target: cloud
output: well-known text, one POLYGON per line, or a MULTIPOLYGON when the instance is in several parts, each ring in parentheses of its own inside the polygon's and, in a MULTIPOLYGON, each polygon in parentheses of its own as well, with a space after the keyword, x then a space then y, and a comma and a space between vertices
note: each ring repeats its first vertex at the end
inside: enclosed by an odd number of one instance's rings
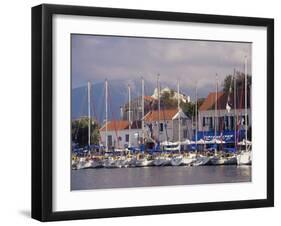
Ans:
MULTIPOLYGON (((181 79, 181 86, 193 87, 196 83, 202 93, 208 93, 210 88, 214 86, 215 75, 218 74, 218 78, 222 82, 225 76, 232 73, 234 69, 242 70, 244 56, 248 56, 251 63, 251 43, 224 42, 166 39, 121 37, 107 36, 83 35, 72 35, 72 83, 73 87, 85 85, 87 81, 100 82, 107 78, 111 80, 129 80, 138 79, 142 76, 149 81, 156 81, 156 75, 159 73, 163 82, 172 86, 176 84, 177 79, 181 79)), ((251 74, 250 63, 248 67, 251 74)))

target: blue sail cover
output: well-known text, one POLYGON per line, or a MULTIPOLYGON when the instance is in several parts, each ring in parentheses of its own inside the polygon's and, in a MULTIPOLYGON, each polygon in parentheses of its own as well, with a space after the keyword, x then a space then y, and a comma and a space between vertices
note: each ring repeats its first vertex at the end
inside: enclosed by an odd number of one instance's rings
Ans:
MULTIPOLYGON (((235 141, 235 131, 233 130, 226 130, 222 132, 218 131, 216 133, 216 137, 214 131, 198 131, 197 134, 197 141, 201 139, 205 140, 206 141, 210 141, 216 138, 217 140, 221 140, 225 142, 226 143, 234 143, 235 141)), ((237 141, 238 142, 244 139, 245 137, 245 130, 238 130, 240 131, 236 131, 236 135, 237 141)), ((194 134, 192 139, 194 142, 196 138, 194 134)))

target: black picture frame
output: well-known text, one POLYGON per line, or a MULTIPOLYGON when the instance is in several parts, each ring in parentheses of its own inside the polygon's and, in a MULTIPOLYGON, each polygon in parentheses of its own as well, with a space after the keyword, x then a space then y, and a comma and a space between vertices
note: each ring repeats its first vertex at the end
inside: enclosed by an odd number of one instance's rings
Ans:
POLYGON ((219 210, 240 209, 246 208, 269 207, 274 206, 274 19, 230 16, 168 12, 110 8, 88 7, 77 6, 55 5, 43 4, 32 8, 32 218, 42 221, 71 220, 75 219, 98 218, 130 216, 187 212, 219 210), (52 99, 53 97, 52 88, 52 19, 54 14, 93 16, 102 17, 172 21, 218 24, 255 26, 262 27, 266 27, 267 31, 267 132, 267 198, 255 200, 215 202, 188 204, 176 204, 153 206, 88 210, 78 210, 58 212, 52 210, 53 195, 52 197, 52 143, 52 99))

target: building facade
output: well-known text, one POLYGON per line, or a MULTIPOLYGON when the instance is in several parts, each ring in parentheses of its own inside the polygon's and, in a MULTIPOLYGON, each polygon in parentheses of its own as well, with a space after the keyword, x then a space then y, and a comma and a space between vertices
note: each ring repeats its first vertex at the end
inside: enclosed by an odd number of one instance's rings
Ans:
POLYGON ((217 94, 214 92, 209 94, 200 107, 198 113, 198 130, 201 131, 214 131, 214 130, 218 131, 235 130, 235 124, 237 129, 244 130, 251 128, 252 123, 252 119, 251 104, 250 95, 248 95, 247 103, 247 107, 245 110, 245 96, 243 92, 238 92, 236 98, 236 105, 234 102, 234 95, 229 95, 223 92, 218 92, 217 94), (217 109, 216 106, 216 96, 217 98, 217 109), (247 129, 246 127, 246 119, 247 120, 247 129))
POLYGON ((102 125, 104 126, 100 129, 100 137, 101 143, 104 147, 106 144, 106 138, 107 140, 108 147, 109 149, 114 148, 124 148, 129 146, 134 147, 135 147, 139 146, 140 142, 140 138, 142 135, 141 122, 139 121, 134 121, 131 126, 131 129, 129 129, 129 122, 126 120, 120 120, 116 121, 111 121, 107 122, 107 133, 106 130, 106 125, 102 125))
POLYGON ((176 142, 180 140, 181 141, 192 138, 192 130, 191 121, 181 110, 179 111, 176 109, 169 109, 167 110, 155 111, 151 111, 146 114, 144 118, 144 127, 142 130, 142 121, 133 121, 131 125, 131 129, 129 129, 129 121, 125 120, 111 121, 107 122, 107 133, 105 124, 100 130, 100 136, 101 144, 105 147, 107 138, 108 149, 115 148, 138 147, 143 143, 143 139, 144 137, 144 142, 149 141, 159 142, 168 141, 176 142))
POLYGON ((163 142, 164 141, 171 141, 175 142, 181 140, 191 139, 192 133, 191 121, 181 110, 179 111, 176 109, 168 109, 164 110, 156 111, 158 110, 151 111, 145 115, 144 119, 145 125, 145 136, 151 138, 155 141, 163 142), (180 127, 178 126, 180 122, 180 127))

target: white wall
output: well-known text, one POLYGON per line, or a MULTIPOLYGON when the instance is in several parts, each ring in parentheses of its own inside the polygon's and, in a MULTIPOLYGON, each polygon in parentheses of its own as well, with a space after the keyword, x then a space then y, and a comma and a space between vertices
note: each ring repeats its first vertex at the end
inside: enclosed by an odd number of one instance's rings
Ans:
MULTIPOLYGON (((118 147, 117 142, 116 131, 108 131, 107 137, 108 136, 112 135, 112 143, 114 147, 114 141, 115 139, 116 145, 115 147, 124 148, 125 145, 129 145, 129 142, 126 142, 126 135, 129 134, 129 130, 118 130, 117 133, 118 137, 121 137, 121 141, 119 141, 119 145, 118 147)), ((140 129, 131 129, 130 134, 131 134, 130 139, 131 137, 130 143, 131 141, 131 146, 135 147, 139 146, 139 142, 138 144, 139 138, 137 138, 142 136, 142 130, 140 129), (135 134, 138 134, 138 136, 135 136, 135 134)), ((105 145, 105 131, 101 131, 101 136, 102 144, 105 145)))
MULTIPOLYGON (((23 1, 1 1, 1 33, 0 37, 1 75, 0 91, 1 105, 1 125, 0 136, 2 157, 0 167, 1 180, 0 193, 0 207, 1 225, 39 225, 38 222, 29 218, 30 210, 30 189, 31 185, 30 172, 31 167, 30 120, 31 97, 30 61, 31 29, 30 7, 43 2, 35 0, 23 1)), ((90 5, 110 7, 133 8, 200 13, 222 14, 264 17, 275 17, 275 23, 275 43, 276 69, 275 74, 276 94, 275 99, 276 107, 275 114, 281 116, 280 100, 281 96, 281 89, 276 85, 281 83, 281 67, 279 63, 281 59, 281 50, 280 46, 281 34, 281 18, 279 1, 270 0, 257 2, 241 0, 233 0, 229 1, 219 0, 206 1, 200 0, 178 0, 168 1, 144 0, 140 1, 134 0, 56 0, 46 0, 46 2, 59 4, 90 5)), ((54 223, 51 225, 120 225, 125 226, 136 225, 181 225, 220 225, 237 226, 237 224, 246 225, 267 225, 271 222, 280 222, 281 202, 280 194, 281 188, 281 166, 279 160, 275 170, 276 188, 276 208, 271 208, 225 211, 207 212, 153 216, 107 219, 63 222, 54 223)), ((281 159, 280 147, 276 145, 276 161, 281 159)), ((276 144, 281 139, 281 130, 276 131, 276 144)), ((280 128, 280 117, 276 117, 275 128, 280 128)))
MULTIPOLYGON (((200 111, 198 115, 199 115, 198 126, 199 131, 203 131, 201 130, 207 131, 209 130, 209 126, 207 124, 204 128, 203 125, 203 117, 212 117, 213 125, 214 128, 215 124, 214 126, 215 116, 215 110, 209 110, 205 111, 200 111)), ((234 109, 232 109, 228 112, 226 109, 220 110, 217 110, 217 118, 226 116, 228 117, 227 120, 229 120, 229 125, 230 123, 230 117, 234 117, 236 115, 238 118, 242 116, 245 116, 245 110, 243 109, 236 109, 236 113, 234 109)), ((248 126, 251 126, 252 124, 252 112, 250 108, 248 108, 247 111, 248 118, 249 122, 248 121, 248 126)), ((219 122, 218 118, 216 124, 217 124, 217 128, 220 128, 219 122)), ((239 120, 236 121, 239 122, 239 120)))
POLYGON ((151 124, 152 124, 152 127, 154 139, 155 141, 158 140, 158 134, 159 134, 159 138, 160 142, 167 140, 167 136, 168 134, 168 138, 171 139, 173 138, 173 129, 172 120, 168 120, 164 121, 165 120, 160 120, 159 123, 162 124, 163 124, 163 131, 161 131, 159 132, 159 128, 157 124, 158 123, 157 121, 149 122, 145 122, 145 128, 147 133, 150 138, 151 135, 150 130, 148 125, 151 124), (167 128, 165 128, 165 124, 167 124, 167 128))

